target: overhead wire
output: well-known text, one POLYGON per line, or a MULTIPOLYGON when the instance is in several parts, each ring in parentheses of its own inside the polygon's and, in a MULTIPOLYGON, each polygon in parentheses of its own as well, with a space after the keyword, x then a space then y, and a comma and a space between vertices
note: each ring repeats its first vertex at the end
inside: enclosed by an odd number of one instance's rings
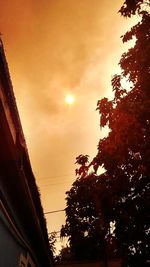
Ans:
MULTIPOLYGON (((53 176, 49 177, 49 179, 50 180, 46 179, 48 180, 44 180, 38 181, 38 185, 41 189, 47 187, 46 189, 49 190, 49 187, 54 187, 63 185, 68 186, 69 184, 71 185, 74 181, 75 180, 65 179, 61 179, 60 182, 52 183, 51 184, 52 179, 50 179, 51 178, 53 178, 53 176)), ((60 177, 64 177, 63 174, 62 176, 58 176, 60 177)), ((66 175, 69 176, 71 175, 66 175)))
POLYGON ((55 186, 59 185, 66 184, 67 181, 70 182, 68 181, 73 182, 69 180, 59 183, 49 183, 43 184, 37 183, 41 186, 55 186))
POLYGON ((54 176, 56 175, 46 176, 42 177, 44 176, 38 176, 40 175, 37 176, 38 178, 39 179, 50 180, 48 179, 55 178, 68 177, 73 176, 76 174, 74 173, 69 173, 71 174, 66 174, 58 175, 54 176), (46 178, 47 179, 45 179, 45 178, 46 178))
POLYGON ((59 210, 49 211, 44 213, 44 215, 55 213, 65 211, 65 209, 61 209, 59 210))
POLYGON ((69 177, 74 175, 72 174, 67 174, 65 175, 56 176, 52 176, 46 177, 49 179, 45 179, 41 178, 38 182, 37 180, 39 186, 41 187, 50 186, 56 186, 64 184, 68 185, 66 184, 68 184, 67 182, 73 183, 71 182, 74 182, 69 179, 64 179, 64 176, 65 177, 69 177), (54 178, 56 177, 63 178, 63 179, 60 179, 57 183, 57 181, 56 179, 56 183, 51 183, 53 178, 54 178))

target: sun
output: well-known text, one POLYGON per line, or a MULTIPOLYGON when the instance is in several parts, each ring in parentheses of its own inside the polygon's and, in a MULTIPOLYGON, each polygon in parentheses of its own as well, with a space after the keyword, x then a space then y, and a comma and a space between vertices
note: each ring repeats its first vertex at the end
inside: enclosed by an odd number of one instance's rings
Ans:
POLYGON ((75 97, 73 95, 69 94, 68 94, 65 99, 65 102, 70 105, 72 105, 74 103, 75 99, 75 97))

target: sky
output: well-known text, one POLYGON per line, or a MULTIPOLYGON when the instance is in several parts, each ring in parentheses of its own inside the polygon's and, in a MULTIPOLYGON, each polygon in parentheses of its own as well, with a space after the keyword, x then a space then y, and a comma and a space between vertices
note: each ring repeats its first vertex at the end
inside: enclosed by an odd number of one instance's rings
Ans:
MULTIPOLYGON (((123 2, 120 0, 106 1, 96 0, 12 0, 0 1, 0 30, 4 44, 5 51, 15 94, 34 175, 41 194, 42 204, 45 212, 57 210, 65 208, 65 192, 69 190, 75 178, 75 158, 80 154, 88 154, 92 157, 96 155, 98 140, 106 135, 106 131, 100 131, 99 124, 99 114, 95 111, 98 100, 104 97, 110 97, 112 94, 111 83, 111 78, 118 70, 118 63, 121 55, 125 50, 120 37, 134 22, 121 17, 118 11, 123 2), (69 105, 64 101, 67 94, 73 94, 75 98, 73 105, 69 105)), ((59 231, 65 220, 65 214, 63 212, 46 215, 48 232, 59 231)))

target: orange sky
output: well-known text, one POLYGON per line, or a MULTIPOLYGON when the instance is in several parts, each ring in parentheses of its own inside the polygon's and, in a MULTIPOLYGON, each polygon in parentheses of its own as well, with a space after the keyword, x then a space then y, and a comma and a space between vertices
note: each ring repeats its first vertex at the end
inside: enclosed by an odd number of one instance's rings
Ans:
MULTIPOLYGON (((95 111, 97 100, 112 93, 110 83, 111 77, 117 70, 117 64, 124 48, 119 37, 126 31, 129 21, 122 18, 117 13, 123 1, 115 0, 112 1, 108 0, 103 1, 99 0, 29 0, 8 0, 4 1, 0 0, 1 4, 0 13, 0 26, 10 72, 19 110, 33 170, 36 177, 37 183, 40 189, 42 201, 45 212, 65 208, 65 193, 70 187, 75 178, 74 174, 75 164, 75 157, 82 153, 93 156, 96 152, 96 148, 99 138, 103 136, 99 128, 99 113, 95 111), (65 102, 65 97, 68 92, 73 93, 76 98, 74 105, 68 107, 65 102)), ((64 220, 64 213, 47 215, 48 232, 59 230, 64 220)))

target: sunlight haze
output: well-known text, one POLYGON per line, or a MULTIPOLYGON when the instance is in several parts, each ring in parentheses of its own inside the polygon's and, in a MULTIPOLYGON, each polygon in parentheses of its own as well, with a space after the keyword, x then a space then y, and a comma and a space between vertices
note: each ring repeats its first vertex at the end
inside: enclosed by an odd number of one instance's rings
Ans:
MULTIPOLYGON (((35 1, 28 0, 23 2, 17 0, 1 2, 0 19, 0 28, 12 81, 30 158, 33 171, 40 191, 44 212, 56 210, 65 208, 65 192, 70 189, 71 185, 75 179, 75 158, 80 154, 88 154, 92 158, 96 154, 98 141, 105 135, 107 131, 100 132, 99 121, 99 115, 96 109, 97 100, 105 96, 107 97, 112 96, 111 85, 111 78, 119 70, 118 63, 121 55, 124 51, 125 47, 121 42, 120 36, 130 27, 129 21, 121 17, 118 11, 124 1, 116 0, 112 1, 88 0, 53 0, 35 1), (66 88, 71 88, 71 94, 66 97, 66 88), (69 104, 74 104, 69 108, 65 101, 69 104)), ((65 215, 63 211, 58 213, 46 215, 48 232, 59 231, 61 226, 64 223, 65 215)))

